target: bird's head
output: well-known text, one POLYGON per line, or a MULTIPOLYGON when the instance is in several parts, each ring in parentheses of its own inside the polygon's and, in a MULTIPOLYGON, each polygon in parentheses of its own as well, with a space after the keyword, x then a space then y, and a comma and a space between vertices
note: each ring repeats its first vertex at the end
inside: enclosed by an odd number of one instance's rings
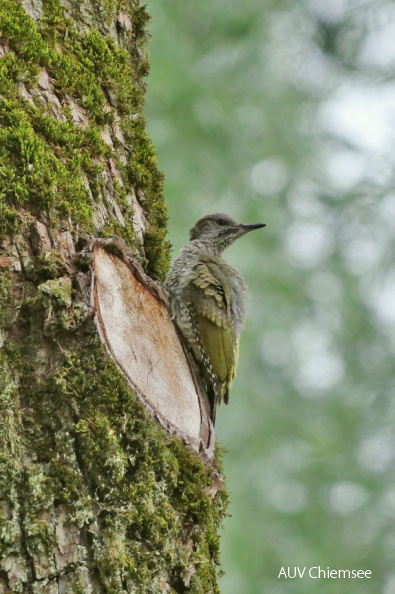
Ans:
POLYGON ((190 231, 190 241, 198 240, 213 248, 214 252, 220 253, 230 245, 237 239, 255 229, 261 228, 267 226, 264 224, 245 224, 239 223, 227 214, 215 213, 204 217, 198 220, 190 231))

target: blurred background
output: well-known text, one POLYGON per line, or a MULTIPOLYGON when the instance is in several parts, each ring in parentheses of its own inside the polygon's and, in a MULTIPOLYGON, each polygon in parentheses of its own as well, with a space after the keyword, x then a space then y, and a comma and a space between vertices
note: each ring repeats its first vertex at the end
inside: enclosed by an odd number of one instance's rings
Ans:
POLYGON ((164 175, 174 256, 188 239, 188 231, 196 219, 208 213, 225 211, 243 222, 266 222, 267 228, 244 237, 225 253, 225 258, 241 272, 250 286, 246 327, 242 336, 240 363, 228 406, 217 415, 218 440, 228 449, 224 465, 232 500, 222 536, 222 560, 225 574, 220 583, 223 594, 351 593, 395 594, 395 275, 394 252, 395 222, 395 2, 367 0, 200 0, 147 0, 152 19, 151 61, 146 112, 152 137, 164 175), (282 566, 372 570, 372 580, 277 579, 282 566))

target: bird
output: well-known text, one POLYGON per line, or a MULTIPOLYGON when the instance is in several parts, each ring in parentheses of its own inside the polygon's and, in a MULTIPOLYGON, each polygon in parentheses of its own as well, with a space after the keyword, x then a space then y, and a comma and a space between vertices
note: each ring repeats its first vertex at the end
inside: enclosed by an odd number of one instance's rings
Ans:
POLYGON ((229 401, 229 390, 234 378, 238 359, 240 334, 244 324, 247 286, 241 275, 222 258, 223 251, 239 238, 256 229, 263 228, 266 224, 245 224, 239 223, 229 215, 221 213, 207 215, 197 221, 191 229, 189 239, 172 263, 164 284, 169 296, 171 315, 196 363, 209 402, 211 419, 214 425, 218 406, 229 401))

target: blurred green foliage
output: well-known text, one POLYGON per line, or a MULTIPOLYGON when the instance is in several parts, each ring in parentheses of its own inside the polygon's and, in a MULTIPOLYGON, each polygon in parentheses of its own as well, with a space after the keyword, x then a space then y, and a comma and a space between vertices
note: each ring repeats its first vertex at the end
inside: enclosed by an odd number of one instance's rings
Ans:
POLYGON ((264 1, 206 0, 195 2, 148 0, 148 8, 152 16, 147 114, 150 134, 157 149, 160 167, 164 172, 174 254, 182 246, 195 219, 210 212, 227 212, 245 222, 266 222, 268 227, 244 238, 224 256, 243 273, 250 287, 247 323, 242 339, 238 376, 231 392, 230 405, 218 413, 218 438, 229 450, 224 463, 231 496, 230 514, 222 538, 222 559, 226 574, 221 581, 223 594, 348 593, 395 593, 395 398, 395 271, 394 260, 395 204, 394 180, 395 110, 395 6, 392 2, 359 0, 264 1), (372 580, 277 579, 282 566, 372 570, 372 580))

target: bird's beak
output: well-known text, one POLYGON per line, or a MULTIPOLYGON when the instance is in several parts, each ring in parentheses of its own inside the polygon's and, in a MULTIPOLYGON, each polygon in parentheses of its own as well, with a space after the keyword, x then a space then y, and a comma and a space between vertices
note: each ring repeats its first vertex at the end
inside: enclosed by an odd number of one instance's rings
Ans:
POLYGON ((257 229, 261 228, 266 227, 266 224, 240 224, 240 227, 244 234, 254 230, 257 229))

